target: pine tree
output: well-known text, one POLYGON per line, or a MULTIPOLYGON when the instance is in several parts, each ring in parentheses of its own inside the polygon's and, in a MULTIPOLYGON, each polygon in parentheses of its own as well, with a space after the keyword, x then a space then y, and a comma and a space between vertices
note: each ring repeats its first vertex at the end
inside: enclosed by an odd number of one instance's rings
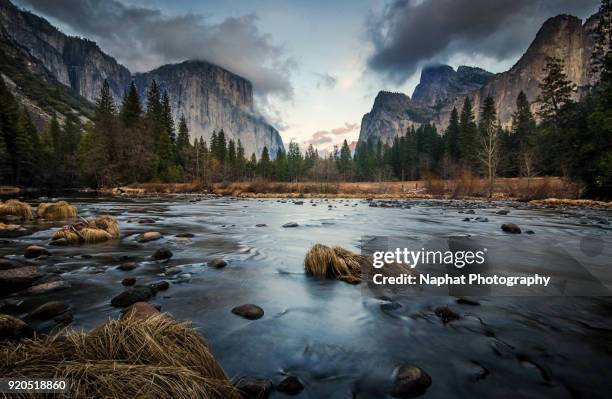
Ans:
POLYGON ((16 132, 15 141, 15 156, 16 160, 15 169, 15 181, 18 185, 23 184, 31 183, 35 172, 36 159, 32 139, 33 135, 37 135, 36 129, 31 120, 29 114, 25 108, 20 111, 16 132))
POLYGON ((135 127, 139 123, 142 112, 140 101, 136 87, 133 81, 132 81, 128 90, 124 96, 122 104, 120 113, 120 117, 122 122, 125 127, 130 128, 135 127))
POLYGON ((163 126, 165 130, 169 136, 172 143, 176 143, 176 135, 174 127, 174 123, 172 115, 172 111, 169 96, 165 90, 162 97, 162 118, 163 126))
POLYGON ((267 146, 264 146, 258 165, 258 172, 261 177, 265 179, 270 177, 271 173, 271 167, 269 153, 267 146))
POLYGON ((346 139, 345 139, 340 150, 338 162, 338 169, 342 176, 342 180, 346 180, 350 173, 351 161, 351 152, 350 148, 346 139))
POLYGON ((460 157, 460 143, 459 141, 461 129, 460 128, 459 118, 457 109, 454 106, 450 118, 449 125, 444 135, 445 143, 445 151, 452 161, 458 161, 460 157))
POLYGON ((534 140, 534 136, 536 132, 536 124, 535 119, 531 111, 529 102, 524 92, 522 90, 517 97, 516 104, 517 109, 512 116, 512 133, 508 138, 512 145, 505 149, 506 156, 511 158, 510 164, 515 164, 522 175, 530 178, 534 173, 535 155, 533 150, 534 140))
POLYGON ((541 92, 536 101, 540 104, 540 108, 538 114, 541 119, 546 122, 552 122, 557 125, 561 117, 561 111, 566 105, 572 102, 572 94, 576 87, 568 80, 563 68, 563 64, 561 59, 552 57, 547 57, 545 66, 543 70, 546 74, 539 86, 541 92))
POLYGON ((245 177, 247 160, 246 161, 245 154, 245 150, 242 144, 240 139, 239 138, 237 142, 236 159, 236 169, 238 177, 238 178, 242 178, 241 179, 245 177))
POLYGON ((3 137, 6 149, 9 155, 9 159, 6 163, 10 164, 11 168, 10 178, 6 179, 9 181, 14 181, 15 173, 17 166, 18 160, 15 155, 15 142, 17 134, 17 127, 19 116, 19 108, 14 96, 6 86, 1 75, 0 76, 0 124, 2 127, 3 137))
POLYGON ((287 170, 288 176, 291 181, 297 181, 300 179, 302 172, 302 166, 303 160, 298 143, 292 141, 289 144, 287 155, 287 170))
POLYGON ((10 163, 10 159, 9 155, 4 138, 4 132, 3 134, 1 123, 0 126, 0 182, 6 184, 10 183, 12 179, 11 174, 12 176, 12 168, 10 163))
POLYGON ((105 79, 102 86, 101 91, 96 103, 96 115, 114 115, 116 111, 115 105, 113 100, 108 81, 105 79))
POLYGON ((470 98, 466 98, 464 102, 460 117, 459 124, 460 129, 459 134, 459 152, 461 161, 467 166, 470 167, 474 165, 475 161, 476 142, 477 128, 470 98))

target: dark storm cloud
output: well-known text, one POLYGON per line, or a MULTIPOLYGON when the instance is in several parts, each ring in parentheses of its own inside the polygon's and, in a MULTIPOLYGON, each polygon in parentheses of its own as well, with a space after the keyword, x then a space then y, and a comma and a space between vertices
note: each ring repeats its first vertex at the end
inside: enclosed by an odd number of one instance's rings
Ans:
POLYGON ((288 100, 293 94, 290 78, 291 72, 295 66, 292 60, 285 55, 282 48, 274 44, 270 35, 261 32, 256 25, 257 16, 253 15, 228 18, 220 22, 213 23, 202 15, 191 13, 179 15, 168 15, 158 9, 129 5, 113 0, 100 1, 94 0, 17 0, 19 4, 61 22, 79 34, 98 42, 102 48, 134 71, 146 71, 165 63, 181 61, 187 59, 203 59, 223 67, 250 80, 259 95, 276 94, 288 100))
POLYGON ((598 0, 392 0, 379 15, 371 15, 368 21, 369 38, 374 47, 374 52, 368 60, 369 68, 399 82, 406 80, 423 64, 434 61, 445 62, 452 56, 457 54, 486 56, 501 60, 516 56, 524 51, 543 22, 549 17, 562 13, 584 16, 597 10, 598 0))

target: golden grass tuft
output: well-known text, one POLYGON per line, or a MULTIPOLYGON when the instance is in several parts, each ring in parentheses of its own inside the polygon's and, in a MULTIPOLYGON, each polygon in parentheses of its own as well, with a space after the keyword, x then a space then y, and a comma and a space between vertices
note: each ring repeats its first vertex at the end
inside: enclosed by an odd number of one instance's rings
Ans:
POLYGON ((333 278, 351 283, 357 283, 361 281, 361 270, 362 264, 366 261, 366 257, 351 252, 339 246, 330 247, 320 244, 315 244, 307 253, 304 260, 305 269, 307 274, 315 277, 328 278, 333 278))
POLYGON ((31 206, 28 204, 15 199, 11 199, 4 202, 5 203, 0 202, 0 217, 5 216, 17 216, 25 220, 30 220, 34 217, 31 206))
POLYGON ((188 323, 179 323, 164 314, 159 314, 148 318, 128 317, 117 320, 111 320, 87 333, 67 330, 45 337, 23 340, 18 343, 0 345, 0 374, 5 378, 67 378, 69 382, 69 392, 65 393, 64 397, 105 397, 109 398, 126 397, 137 397, 189 399, 193 398, 214 399, 239 399, 239 395, 201 337, 188 323))
POLYGON ((65 201, 59 201, 54 203, 40 203, 36 210, 36 214, 38 218, 43 218, 49 220, 63 220, 77 217, 78 212, 76 207, 71 205, 65 201))
POLYGON ((86 244, 97 243, 119 238, 120 234, 119 225, 114 217, 108 215, 104 215, 97 218, 86 220, 84 219, 80 222, 62 227, 60 230, 56 231, 52 237, 52 242, 63 238, 70 244, 86 244))

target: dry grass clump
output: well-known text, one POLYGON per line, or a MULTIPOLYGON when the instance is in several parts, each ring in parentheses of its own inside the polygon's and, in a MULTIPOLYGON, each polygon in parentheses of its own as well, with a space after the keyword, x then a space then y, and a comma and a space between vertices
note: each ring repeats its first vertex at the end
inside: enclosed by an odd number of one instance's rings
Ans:
POLYGON ((31 206, 28 204, 15 199, 11 199, 4 202, 5 203, 0 202, 0 217, 5 216, 17 216, 25 220, 30 220, 34 217, 31 206))
POLYGON ((601 201, 582 199, 568 199, 549 198, 541 200, 533 200, 529 202, 536 205, 557 206, 564 206, 587 207, 595 207, 612 208, 612 201, 601 201))
POLYGON ((0 375, 6 378, 68 378, 69 390, 63 397, 129 398, 134 397, 189 399, 193 398, 216 399, 239 399, 239 395, 201 337, 188 323, 179 323, 162 314, 147 318, 129 317, 118 320, 111 320, 87 333, 67 330, 47 337, 24 340, 18 343, 0 345, 0 375))
POLYGON ((43 218, 49 220, 63 220, 76 217, 78 213, 77 208, 71 205, 65 201, 60 201, 53 203, 40 203, 36 210, 36 214, 38 218, 43 218))
POLYGON ((320 244, 315 244, 308 252, 305 257, 304 261, 306 272, 309 275, 317 277, 338 279, 350 283, 357 283, 361 282, 361 267, 367 259, 364 256, 356 254, 339 246, 330 247, 320 244))
POLYGON ((120 235, 119 225, 114 217, 108 215, 104 215, 97 218, 86 220, 85 219, 75 224, 64 226, 53 235, 52 242, 63 238, 70 244, 86 244, 102 242, 114 239, 118 239, 120 235))

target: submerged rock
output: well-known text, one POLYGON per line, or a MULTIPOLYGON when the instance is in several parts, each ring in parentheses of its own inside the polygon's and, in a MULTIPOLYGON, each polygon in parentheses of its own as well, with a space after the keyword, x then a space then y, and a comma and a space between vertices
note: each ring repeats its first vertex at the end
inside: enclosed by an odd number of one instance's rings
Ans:
POLYGON ((273 385, 271 380, 267 379, 248 376, 240 377, 240 378, 234 382, 234 386, 239 390, 242 398, 247 399, 264 399, 268 398, 271 392, 273 385))
POLYGON ((14 341, 18 340, 22 338, 28 337, 32 334, 32 330, 27 323, 17 318, 10 315, 4 314, 0 314, 0 341, 14 341))
POLYGON ((36 319, 47 320, 55 317, 69 310, 70 306, 66 303, 61 301, 51 301, 40 306, 35 309, 29 313, 29 317, 36 319))
POLYGON ((135 284, 136 282, 136 278, 134 277, 126 277, 128 278, 124 278, 121 283, 124 286, 131 286, 135 284))
POLYGON ((502 224, 501 229, 505 232, 515 234, 520 234, 521 232, 521 230, 519 226, 513 223, 505 223, 507 224, 502 224))
POLYGON ((129 271, 133 270, 138 267, 138 264, 135 262, 128 262, 122 264, 117 267, 120 270, 125 271, 129 271))
POLYGON ((162 234, 158 232, 154 231, 149 231, 139 235, 137 238, 137 241, 143 243, 157 240, 162 238, 162 234))
POLYGON ((163 260, 171 258, 173 254, 169 249, 165 248, 161 248, 157 250, 156 250, 152 256, 153 259, 158 260, 163 260))
POLYGON ((35 258, 42 255, 50 255, 50 252, 45 248, 40 246, 34 245, 29 245, 25 250, 24 256, 27 258, 35 258))
POLYGON ((232 309, 232 313, 242 317, 249 320, 256 320, 260 318, 264 315, 264 310, 260 307, 256 305, 252 304, 243 304, 232 309))
POLYGON ((278 392, 282 392, 286 394, 292 395, 296 395, 304 389, 304 386, 298 378, 294 376, 287 376, 277 384, 275 388, 278 392))
POLYGON ((419 396, 425 392, 431 385, 432 381, 430 376, 425 371, 418 367, 407 365, 402 365, 395 370, 393 387, 391 391, 391 396, 399 398, 407 398, 419 396))
POLYGON ((115 307, 125 307, 137 302, 143 302, 149 300, 153 296, 155 292, 152 288, 145 286, 135 286, 121 293, 114 297, 111 301, 111 305, 115 307))
POLYGON ((160 281, 149 284, 149 287, 155 291, 155 292, 167 290, 170 286, 169 282, 164 280, 160 281))
POLYGON ((227 266, 227 262, 221 258, 216 258, 207 262, 207 266, 215 268, 222 268, 226 266, 227 266))
POLYGON ((460 319, 460 316, 454 311, 447 306, 441 306, 443 307, 439 307, 434 310, 435 315, 439 317, 442 321, 445 325, 446 324, 452 321, 460 319))
POLYGON ((191 233, 178 233, 180 234, 176 234, 175 237, 180 238, 191 238, 195 237, 195 235, 191 233))

